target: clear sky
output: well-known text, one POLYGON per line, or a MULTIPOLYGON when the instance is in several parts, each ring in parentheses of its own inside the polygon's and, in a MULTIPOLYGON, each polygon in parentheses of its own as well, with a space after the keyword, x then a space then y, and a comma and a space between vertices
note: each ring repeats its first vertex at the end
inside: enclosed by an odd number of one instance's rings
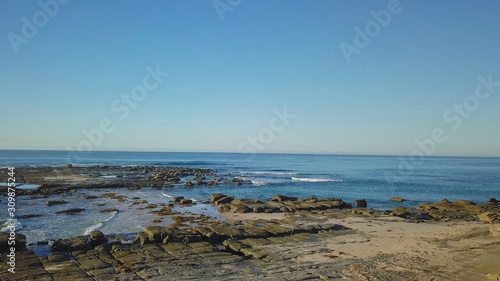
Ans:
POLYGON ((6 0, 0 2, 0 92, 1 102, 0 149, 68 149, 172 151, 229 151, 365 154, 395 154, 408 155, 416 150, 432 155, 500 156, 500 61, 500 1, 494 1, 375 1, 286 0, 154 1, 22 1, 6 0), (158 83, 148 75, 147 67, 169 73, 168 77, 158 76, 158 83), (275 116, 284 109, 294 117, 283 121, 275 116), (146 95, 139 96, 144 80, 149 84, 146 95), (137 100, 126 103, 122 99, 131 96, 134 88, 137 100), (436 129, 442 130, 437 142, 430 139, 436 129), (357 51, 345 57, 345 46, 357 51), (380 12, 379 24, 370 11, 380 12), (494 82, 481 84, 479 75, 494 82), (478 86, 481 99, 474 95, 478 86), (89 139, 82 130, 91 131, 89 139))

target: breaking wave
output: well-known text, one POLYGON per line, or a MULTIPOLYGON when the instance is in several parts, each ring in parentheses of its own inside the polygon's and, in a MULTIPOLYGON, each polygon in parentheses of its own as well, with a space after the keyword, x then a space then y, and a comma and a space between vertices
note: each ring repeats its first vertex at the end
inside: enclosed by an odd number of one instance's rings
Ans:
POLYGON ((296 181, 313 182, 342 182, 342 180, 337 180, 322 178, 306 178, 292 177, 291 179, 296 181))

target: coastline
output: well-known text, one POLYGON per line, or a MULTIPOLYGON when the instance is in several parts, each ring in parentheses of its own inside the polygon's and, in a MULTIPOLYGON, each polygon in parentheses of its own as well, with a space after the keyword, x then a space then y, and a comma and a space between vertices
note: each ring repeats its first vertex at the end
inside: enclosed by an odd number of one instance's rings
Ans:
MULTIPOLYGON (((263 280, 466 280, 480 280, 500 278, 500 272, 497 265, 500 261, 500 206, 494 198, 481 205, 465 200, 420 204, 416 209, 397 207, 392 210, 378 210, 366 208, 363 202, 354 202, 359 208, 336 198, 299 198, 277 195, 268 201, 240 198, 214 193, 204 202, 195 202, 188 198, 164 197, 162 203, 142 202, 140 197, 130 197, 120 193, 125 190, 141 190, 143 186, 173 180, 175 188, 209 188, 213 184, 227 184, 237 187, 248 183, 235 177, 223 177, 208 169, 174 168, 137 167, 121 168, 129 173, 126 177, 102 177, 103 171, 109 172, 109 168, 99 168, 99 174, 89 169, 91 176, 76 172, 74 167, 60 167, 55 178, 53 170, 20 174, 26 183, 40 185, 37 189, 23 190, 20 198, 38 197, 59 207, 59 201, 72 201, 76 190, 104 189, 103 197, 110 202, 131 202, 130 208, 142 209, 145 227, 133 239, 129 236, 101 232, 97 227, 86 236, 57 240, 50 244, 51 252, 48 256, 37 256, 28 249, 16 253, 18 273, 8 273, 3 245, 0 272, 1 280, 26 280, 36 278, 40 280, 113 280, 164 280, 165 275, 174 276, 173 280, 200 278, 204 280, 244 280, 248 278, 263 280), (216 210, 218 216, 209 216, 194 212, 192 208, 216 210), (64 199, 49 201, 56 195, 64 199), (201 179, 209 175, 214 180, 201 179)), ((58 215, 62 218, 78 218, 80 211, 61 207, 66 212, 58 215)), ((21 229, 16 239, 21 246, 26 241, 21 229)), ((101 197, 88 195, 82 202, 93 202, 101 197)), ((5 242, 6 236, 2 235, 0 241, 5 242)))

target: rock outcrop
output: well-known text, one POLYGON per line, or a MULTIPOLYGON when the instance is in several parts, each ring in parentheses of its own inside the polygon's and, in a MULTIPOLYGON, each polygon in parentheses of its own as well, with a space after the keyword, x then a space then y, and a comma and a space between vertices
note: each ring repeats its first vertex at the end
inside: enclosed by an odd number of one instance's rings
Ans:
POLYGON ((307 211, 316 210, 339 209, 352 208, 352 205, 346 203, 340 199, 332 198, 327 198, 319 199, 315 197, 305 198, 307 199, 301 199, 279 195, 274 195, 270 201, 266 202, 261 200, 247 199, 233 199, 233 197, 228 197, 222 194, 216 193, 218 194, 212 194, 211 201, 216 203, 220 212, 247 213, 253 212, 254 213, 273 213, 286 212, 307 211), (226 199, 231 202, 220 201, 226 199))
POLYGON ((355 200, 354 205, 355 207, 359 207, 366 208, 367 206, 367 201, 365 199, 361 199, 359 200, 355 200))
POLYGON ((16 251, 21 251, 26 249, 26 236, 22 234, 16 233, 12 240, 10 233, 0 233, 0 251, 1 253, 5 253, 10 252, 10 249, 12 245, 16 245, 15 246, 16 251), (12 244, 12 241, 9 245, 9 241, 11 241, 14 240, 16 244, 12 244))
POLYGON ((452 220, 456 219, 463 220, 480 220, 486 223, 498 223, 498 219, 500 214, 500 207, 495 199, 491 198, 486 203, 479 205, 473 202, 466 200, 460 200, 453 202, 451 202, 445 199, 438 203, 423 203, 417 206, 417 210, 425 211, 427 213, 435 220, 452 220))

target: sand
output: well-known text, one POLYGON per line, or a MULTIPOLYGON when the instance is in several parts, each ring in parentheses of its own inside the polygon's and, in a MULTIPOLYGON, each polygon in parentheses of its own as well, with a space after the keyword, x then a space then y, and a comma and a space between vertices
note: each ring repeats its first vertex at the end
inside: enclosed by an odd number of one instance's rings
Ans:
MULTIPOLYGON (((290 261, 297 264, 308 264, 313 263, 319 266, 334 263, 349 264, 340 274, 344 278, 356 280, 495 280, 500 279, 500 237, 493 237, 489 232, 490 225, 472 221, 432 222, 414 222, 402 218, 389 216, 379 217, 350 217, 343 219, 329 218, 322 222, 329 224, 333 223, 342 225, 352 230, 350 234, 334 236, 326 236, 318 241, 287 245, 270 245, 261 247, 271 252, 286 252, 289 256, 294 257, 290 261), (322 250, 318 251, 311 251, 312 248, 322 250)), ((303 224, 309 224, 310 220, 297 215, 278 213, 273 214, 257 213, 236 214, 232 213, 220 213, 228 221, 243 221, 249 219, 265 219, 270 220, 290 217, 296 217, 296 223, 303 224)))
POLYGON ((356 259, 360 260, 349 267, 353 277, 368 276, 383 276, 395 272, 399 274, 408 274, 410 280, 485 280, 487 274, 500 275, 500 238, 489 235, 489 226, 478 222, 441 222, 437 223, 427 222, 415 223, 392 217, 383 217, 378 219, 366 218, 330 219, 327 222, 340 224, 357 231, 352 234, 333 237, 324 241, 324 246, 331 252, 306 255, 297 258, 297 262, 331 263, 333 259, 356 259))

